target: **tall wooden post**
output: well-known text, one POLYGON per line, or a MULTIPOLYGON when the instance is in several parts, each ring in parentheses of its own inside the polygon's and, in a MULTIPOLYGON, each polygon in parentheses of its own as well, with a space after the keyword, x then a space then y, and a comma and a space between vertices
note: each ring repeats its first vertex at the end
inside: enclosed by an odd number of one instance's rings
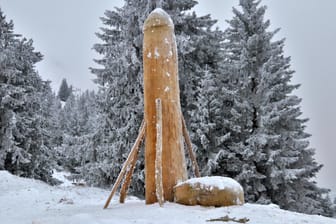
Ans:
POLYGON ((173 201, 173 188, 178 182, 186 180, 187 176, 184 154, 183 143, 183 136, 181 118, 181 111, 179 95, 179 85, 176 42, 174 32, 174 26, 172 21, 168 14, 161 9, 155 9, 148 17, 144 25, 144 45, 143 52, 144 74, 144 110, 146 127, 145 158, 145 172, 146 204, 157 203, 155 177, 156 145, 157 136, 156 123, 156 107, 155 103, 156 99, 160 99, 162 106, 162 182, 164 196, 164 200, 173 201))

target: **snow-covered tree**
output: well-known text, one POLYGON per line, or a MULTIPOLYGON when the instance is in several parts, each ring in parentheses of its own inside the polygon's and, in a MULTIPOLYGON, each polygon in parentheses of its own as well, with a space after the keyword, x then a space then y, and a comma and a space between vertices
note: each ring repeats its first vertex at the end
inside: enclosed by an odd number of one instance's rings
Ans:
POLYGON ((324 202, 322 196, 325 190, 318 188, 312 180, 321 167, 313 158, 315 151, 309 147, 309 139, 310 135, 305 132, 305 124, 308 120, 301 118, 300 99, 292 92, 300 86, 292 84, 291 79, 294 72, 290 68, 290 58, 284 56, 284 39, 278 40, 273 40, 274 35, 279 31, 268 31, 270 21, 264 19, 266 6, 259 6, 260 1, 252 0, 240 0, 241 11, 233 9, 234 17, 229 21, 229 27, 226 31, 225 51, 228 61, 229 70, 234 71, 235 79, 230 80, 236 84, 239 97, 233 107, 237 113, 237 129, 230 131, 231 141, 226 152, 221 151, 216 162, 218 166, 226 167, 221 173, 235 177, 244 187, 247 201, 269 202, 278 203, 282 208, 309 213, 323 213, 320 208, 324 202), (230 169, 225 163, 231 160, 235 161, 234 169, 230 169))
POLYGON ((45 145, 52 150, 56 147, 60 145, 62 141, 62 131, 59 124, 61 111, 62 107, 59 99, 52 90, 50 85, 50 81, 45 81, 47 82, 43 82, 42 88, 41 101, 40 99, 41 105, 41 125, 44 145, 45 145))
POLYGON ((197 111, 194 112, 192 127, 196 132, 196 137, 193 142, 196 146, 197 157, 201 170, 202 175, 210 175, 215 173, 214 168, 218 168, 217 159, 219 152, 223 150, 228 141, 231 137, 227 127, 230 122, 228 119, 233 104, 232 100, 234 97, 235 93, 227 89, 224 76, 225 72, 220 74, 213 74, 209 71, 205 71, 205 74, 201 82, 199 93, 196 103, 197 111))
POLYGON ((0 107, 0 169, 5 169, 17 175, 22 176, 31 177, 47 181, 51 181, 51 170, 48 161, 48 155, 47 148, 43 145, 43 141, 41 127, 41 119, 40 112, 41 106, 40 101, 42 81, 35 70, 34 65, 42 59, 42 55, 34 50, 31 40, 26 40, 13 32, 13 22, 7 22, 1 10, 0 11, 0 107))
POLYGON ((42 144, 45 150, 46 155, 48 158, 48 165, 54 168, 58 167, 57 161, 58 155, 57 157, 57 152, 55 149, 60 146, 63 140, 63 133, 59 125, 59 121, 61 110, 61 104, 59 99, 52 90, 50 85, 50 81, 42 82, 40 98, 41 108, 39 112, 40 120, 41 132, 42 140, 42 144))
MULTIPOLYGON (((114 182, 129 151, 136 138, 143 116, 142 59, 142 44, 143 38, 142 29, 144 21, 150 12, 157 7, 163 8, 172 18, 174 22, 179 56, 179 67, 181 91, 181 102, 188 125, 193 122, 190 118, 197 109, 196 102, 200 83, 207 67, 214 70, 218 63, 217 52, 211 49, 219 49, 219 31, 211 29, 215 22, 208 16, 199 17, 194 13, 188 12, 198 3, 192 0, 178 1, 169 0, 155 1, 146 1, 126 0, 124 6, 111 11, 107 10, 102 20, 105 25, 97 35, 103 42, 95 45, 94 49, 101 55, 100 59, 94 60, 101 66, 91 70, 97 76, 96 82, 99 86, 100 97, 99 105, 102 118, 101 124, 97 138, 97 162, 91 164, 93 172, 86 172, 90 178, 95 176, 94 183, 99 184, 110 184, 114 182)), ((144 183, 143 164, 138 163, 133 185, 132 189, 136 192, 142 192, 144 183)), ((197 133, 195 128, 192 133, 197 133)), ((193 138, 199 137, 193 134, 193 138)))
POLYGON ((94 45, 95 50, 102 55, 102 59, 94 60, 102 67, 91 70, 97 76, 96 81, 99 87, 99 105, 101 116, 100 128, 98 137, 100 138, 97 150, 98 156, 97 164, 90 164, 90 169, 95 175, 88 174, 92 177, 99 176, 100 180, 94 180, 95 184, 110 184, 114 181, 118 174, 121 166, 137 135, 137 130, 140 125, 142 118, 142 70, 141 64, 142 40, 142 21, 147 13, 145 1, 126 1, 122 8, 117 8, 113 11, 106 11, 102 21, 105 26, 97 35, 104 43, 94 45))
POLYGON ((64 78, 61 83, 61 85, 58 92, 58 96, 61 101, 66 102, 69 97, 72 93, 72 86, 68 86, 66 79, 64 78))
POLYGON ((96 132, 97 122, 98 118, 96 100, 96 95, 94 91, 85 91, 84 93, 80 93, 77 95, 71 94, 60 111, 58 127, 62 131, 60 144, 56 145, 56 151, 58 164, 64 168, 72 172, 80 173, 86 162, 91 160, 87 157, 91 156, 93 148, 93 137, 96 132))

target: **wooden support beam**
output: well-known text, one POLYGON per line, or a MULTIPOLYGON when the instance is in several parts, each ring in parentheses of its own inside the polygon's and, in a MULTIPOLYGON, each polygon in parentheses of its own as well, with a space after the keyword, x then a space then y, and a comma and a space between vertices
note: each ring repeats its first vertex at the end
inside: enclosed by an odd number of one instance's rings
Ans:
POLYGON ((182 115, 182 122, 183 134, 184 138, 187 148, 189 156, 191 160, 194 173, 196 177, 200 177, 199 167, 195 156, 192 149, 192 145, 186 125, 184 117, 182 115))
POLYGON ((155 171, 155 175, 156 193, 157 199, 161 207, 163 206, 164 200, 163 180, 162 179, 162 150, 163 152, 162 145, 162 108, 161 99, 156 99, 155 104, 156 102, 156 150, 155 171))
POLYGON ((129 168, 130 170, 130 164, 135 158, 138 152, 140 144, 145 135, 146 126, 145 121, 143 121, 141 126, 139 134, 134 144, 128 157, 123 165, 121 172, 120 172, 109 196, 104 206, 104 208, 105 210, 108 206, 112 198, 116 192, 121 183, 122 180, 126 173, 129 168))
POLYGON ((134 157, 129 166, 129 168, 126 172, 125 176, 124 181, 121 187, 120 194, 119 202, 124 204, 127 193, 129 187, 131 182, 132 177, 136 164, 138 158, 138 154, 139 150, 135 153, 134 157))
MULTIPOLYGON (((138 160, 138 155, 140 150, 140 146, 143 139, 144 139, 144 134, 142 138, 140 141, 138 148, 138 150, 136 150, 134 157, 130 164, 129 169, 126 171, 125 178, 120 191, 120 195, 119 202, 124 204, 127 193, 129 187, 131 182, 132 176, 133 175, 137 160, 138 160)), ((141 127, 140 129, 140 133, 144 125, 144 121, 142 121, 141 127)))

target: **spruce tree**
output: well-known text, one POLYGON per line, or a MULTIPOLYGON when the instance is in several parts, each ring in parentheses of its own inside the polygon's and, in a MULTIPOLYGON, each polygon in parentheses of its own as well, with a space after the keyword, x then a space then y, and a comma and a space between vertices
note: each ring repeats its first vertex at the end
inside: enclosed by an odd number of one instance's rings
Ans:
POLYGON ((322 167, 317 163, 313 157, 315 153, 313 149, 309 148, 309 139, 310 135, 305 132, 306 119, 301 118, 300 99, 292 93, 300 86, 290 83, 294 71, 290 69, 290 58, 284 56, 284 39, 273 41, 274 35, 280 30, 268 31, 270 21, 264 19, 266 6, 259 6, 260 1, 252 0, 240 0, 241 11, 233 9, 234 17, 229 21, 229 26, 225 33, 225 50, 228 61, 227 66, 229 70, 233 71, 235 77, 231 81, 237 86, 238 96, 234 108, 238 115, 236 122, 238 129, 231 129, 230 133, 232 140, 228 145, 228 150, 217 157, 217 163, 225 168, 222 172, 235 178, 244 186, 247 201, 256 201, 261 203, 272 202, 277 204, 286 209, 314 214, 325 213, 321 208, 325 202, 322 197, 326 190, 318 188, 315 183, 311 180, 322 167), (235 169, 230 169, 225 163, 231 160, 235 161, 235 169))
POLYGON ((61 83, 61 85, 58 92, 58 96, 61 101, 66 102, 69 97, 72 93, 72 86, 69 87, 65 78, 64 78, 61 83))
POLYGON ((57 153, 56 148, 61 145, 62 139, 62 131, 59 126, 59 118, 61 110, 61 104, 59 99, 52 90, 50 85, 51 81, 42 82, 40 98, 41 108, 39 112, 41 129, 42 143, 48 158, 48 166, 54 167, 58 167, 57 160, 57 153))
POLYGON ((31 177, 47 181, 51 181, 51 170, 49 164, 48 150, 45 146, 42 138, 41 119, 40 113, 41 105, 42 80, 34 69, 34 65, 42 59, 42 55, 38 52, 35 52, 31 40, 26 40, 13 32, 13 22, 6 22, 5 17, 0 9, 0 107, 0 169, 5 169, 12 173, 20 176, 31 177))
POLYGON ((196 131, 197 138, 194 138, 194 143, 197 147, 197 155, 198 163, 200 166, 202 175, 210 175, 215 174, 215 170, 220 168, 217 163, 217 158, 216 158, 225 147, 230 138, 231 133, 226 128, 230 122, 229 117, 231 107, 232 108, 234 93, 225 88, 226 84, 223 79, 225 72, 218 74, 213 74, 209 71, 205 71, 205 74, 201 82, 199 94, 196 103, 197 110, 192 119, 195 121, 192 126, 196 131))
POLYGON ((94 91, 86 91, 77 95, 71 94, 63 107, 59 111, 59 116, 58 129, 62 130, 60 144, 55 145, 56 156, 58 164, 63 168, 79 175, 82 169, 92 156, 92 152, 97 149, 93 145, 93 136, 96 132, 97 122, 97 114, 96 95, 94 91))

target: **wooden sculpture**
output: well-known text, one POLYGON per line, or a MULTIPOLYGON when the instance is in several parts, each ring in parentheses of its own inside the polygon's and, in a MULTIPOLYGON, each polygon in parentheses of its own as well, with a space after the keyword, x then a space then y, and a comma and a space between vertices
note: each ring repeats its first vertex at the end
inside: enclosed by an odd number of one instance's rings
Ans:
POLYGON ((125 179, 120 193, 120 202, 124 202, 127 191, 135 165, 141 142, 145 138, 145 191, 146 204, 158 202, 162 205, 164 201, 174 201, 173 187, 177 184, 187 179, 187 174, 185 162, 183 137, 184 137, 196 177, 200 177, 195 157, 192 151, 191 144, 181 110, 178 72, 178 66, 176 42, 174 32, 174 26, 172 21, 168 14, 161 9, 155 9, 148 17, 145 22, 143 30, 144 34, 143 54, 144 76, 144 120, 140 129, 139 135, 114 185, 111 193, 104 207, 107 208, 114 194, 121 183, 123 178, 125 179))

